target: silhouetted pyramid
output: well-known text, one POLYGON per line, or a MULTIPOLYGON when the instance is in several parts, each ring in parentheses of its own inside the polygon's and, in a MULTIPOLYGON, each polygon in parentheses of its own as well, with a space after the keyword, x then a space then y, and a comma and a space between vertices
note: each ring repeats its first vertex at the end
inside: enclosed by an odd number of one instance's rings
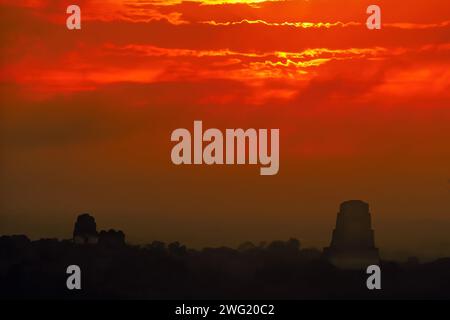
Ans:
POLYGON ((73 238, 74 243, 79 244, 98 244, 98 234, 96 229, 96 225, 95 218, 90 215, 86 213, 87 214, 82 214, 78 216, 74 227, 73 238))
POLYGON ((337 215, 336 227, 333 232, 332 239, 330 246, 324 249, 324 256, 333 264, 341 268, 351 268, 349 269, 365 268, 370 265, 379 263, 379 254, 374 242, 374 232, 371 227, 371 218, 368 204, 359 200, 345 201, 340 205, 340 210, 337 215))

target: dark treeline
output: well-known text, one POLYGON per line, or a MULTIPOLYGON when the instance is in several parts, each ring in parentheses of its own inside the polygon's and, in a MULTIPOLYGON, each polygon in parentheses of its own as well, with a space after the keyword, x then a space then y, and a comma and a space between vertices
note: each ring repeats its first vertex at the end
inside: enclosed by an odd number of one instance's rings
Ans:
POLYGON ((46 239, 31 241, 25 236, 0 236, 0 298, 7 298, 114 299, 276 299, 387 298, 391 299, 418 298, 450 298, 450 258, 440 259, 430 263, 422 264, 413 259, 405 263, 381 261, 382 279, 382 290, 369 291, 366 286, 367 275, 364 270, 357 271, 341 270, 335 267, 322 258, 322 251, 301 247, 299 240, 278 241, 257 245, 246 243, 235 249, 223 247, 198 250, 189 249, 176 242, 167 245, 157 240, 148 245, 134 246, 125 244, 122 232, 104 231, 97 244, 78 244, 73 240, 46 239), (68 290, 66 286, 66 268, 70 265, 79 265, 82 271, 82 290, 68 290))

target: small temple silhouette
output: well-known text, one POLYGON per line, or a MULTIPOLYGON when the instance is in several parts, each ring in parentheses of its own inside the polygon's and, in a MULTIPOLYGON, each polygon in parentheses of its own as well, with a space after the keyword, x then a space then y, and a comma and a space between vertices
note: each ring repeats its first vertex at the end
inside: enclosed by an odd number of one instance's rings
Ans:
POLYGON ((340 210, 337 215, 336 227, 333 231, 331 243, 329 247, 324 248, 324 256, 329 262, 338 267, 344 269, 363 269, 370 265, 379 264, 380 259, 378 250, 375 246, 374 236, 374 232, 371 226, 371 215, 369 211, 369 205, 363 201, 357 200, 343 202, 340 206, 340 210))
POLYGON ((78 216, 74 227, 73 238, 73 242, 77 244, 98 244, 98 235, 96 223, 94 217, 86 213, 78 216))
POLYGON ((96 222, 94 217, 89 214, 85 213, 78 216, 74 226, 73 237, 73 243, 81 245, 94 245, 98 244, 110 246, 114 246, 125 245, 125 235, 122 231, 118 230, 111 229, 107 231, 101 230, 103 231, 98 232, 96 222))

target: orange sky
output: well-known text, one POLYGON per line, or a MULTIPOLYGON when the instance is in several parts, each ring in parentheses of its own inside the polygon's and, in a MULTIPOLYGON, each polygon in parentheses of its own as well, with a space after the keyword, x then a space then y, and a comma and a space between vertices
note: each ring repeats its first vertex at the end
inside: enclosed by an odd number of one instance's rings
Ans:
POLYGON ((357 0, 228 1, 98 0, 61 1, 43 0, 0 0, 1 67, 0 160, 0 234, 25 233, 35 237, 69 237, 76 214, 87 211, 95 214, 100 228, 122 228, 132 242, 179 240, 193 246, 237 244, 245 240, 258 241, 298 237, 305 245, 324 246, 329 241, 339 203, 349 199, 362 199, 371 203, 377 243, 386 253, 400 250, 426 255, 450 254, 450 16, 450 2, 443 0, 375 1, 382 9, 383 30, 369 31, 365 26, 367 6, 374 2, 357 0), (257 167, 174 167, 170 160, 170 134, 175 128, 192 127, 193 120, 202 120, 205 127, 230 128, 281 128, 280 174, 262 178, 257 167), (82 9, 82 31, 66 30, 66 7, 76 2, 82 9))

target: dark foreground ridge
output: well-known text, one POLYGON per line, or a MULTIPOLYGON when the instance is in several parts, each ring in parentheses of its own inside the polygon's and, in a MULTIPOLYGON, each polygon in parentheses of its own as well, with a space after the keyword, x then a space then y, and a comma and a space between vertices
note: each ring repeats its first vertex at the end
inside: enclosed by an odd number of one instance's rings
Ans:
POLYGON ((342 203, 330 246, 322 252, 316 249, 302 248, 299 240, 277 241, 255 245, 249 242, 235 249, 225 247, 197 250, 189 249, 177 242, 166 244, 156 241, 144 246, 126 245, 124 232, 113 230, 97 232, 95 218, 87 214, 80 215, 75 224, 72 240, 43 239, 32 242, 24 235, 0 237, 0 298, 77 299, 305 299, 450 299, 450 258, 444 258, 428 263, 420 264, 416 258, 403 263, 380 260, 374 243, 368 206, 359 200, 342 203), (364 264, 377 263, 381 268, 381 290, 368 290, 366 284, 367 276, 364 264), (67 277, 66 270, 69 265, 78 265, 82 273, 81 290, 68 290, 66 286, 67 277))

